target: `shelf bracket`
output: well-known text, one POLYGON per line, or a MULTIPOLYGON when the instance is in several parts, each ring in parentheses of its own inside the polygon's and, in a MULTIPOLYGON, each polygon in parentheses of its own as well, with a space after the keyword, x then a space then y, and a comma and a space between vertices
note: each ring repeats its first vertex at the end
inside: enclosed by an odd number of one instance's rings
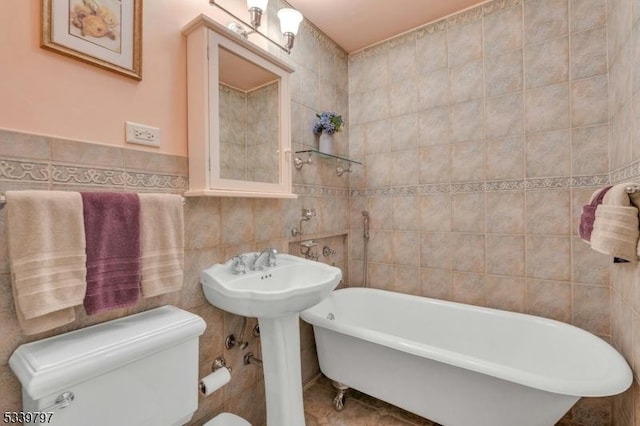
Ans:
POLYGON ((347 169, 346 169, 341 166, 337 166, 336 168, 336 172, 337 176, 341 176, 345 173, 352 173, 351 163, 350 162, 347 169))
POLYGON ((302 167, 307 164, 310 165, 312 164, 312 155, 310 152, 307 160, 305 161, 301 160, 300 158, 296 156, 294 160, 294 165, 296 169, 297 170, 301 170, 302 167))

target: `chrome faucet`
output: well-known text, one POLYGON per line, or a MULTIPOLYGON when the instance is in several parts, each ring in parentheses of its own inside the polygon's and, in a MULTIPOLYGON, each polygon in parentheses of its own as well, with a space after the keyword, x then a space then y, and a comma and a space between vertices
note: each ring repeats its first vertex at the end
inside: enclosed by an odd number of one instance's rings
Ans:
POLYGON ((254 271, 258 270, 262 270, 264 266, 271 267, 276 266, 276 258, 277 250, 274 248, 265 248, 260 254, 256 254, 254 260, 253 264, 250 269, 254 271))

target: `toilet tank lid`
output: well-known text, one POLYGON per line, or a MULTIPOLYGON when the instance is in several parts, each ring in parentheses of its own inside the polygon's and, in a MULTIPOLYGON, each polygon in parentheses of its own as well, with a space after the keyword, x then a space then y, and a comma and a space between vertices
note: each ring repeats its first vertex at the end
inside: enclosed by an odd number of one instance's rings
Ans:
POLYGON ((10 367, 22 384, 23 390, 27 392, 32 399, 37 399, 84 381, 191 339, 195 339, 203 333, 206 325, 203 319, 196 315, 173 306, 168 305, 162 307, 55 336, 21 345, 14 351, 9 360, 10 367))

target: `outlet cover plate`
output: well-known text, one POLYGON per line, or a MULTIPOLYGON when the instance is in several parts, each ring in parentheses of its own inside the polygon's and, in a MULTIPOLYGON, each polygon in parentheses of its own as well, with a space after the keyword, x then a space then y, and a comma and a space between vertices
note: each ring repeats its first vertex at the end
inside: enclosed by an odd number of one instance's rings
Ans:
POLYGON ((130 143, 156 147, 160 147, 160 129, 155 127, 148 126, 131 122, 125 122, 126 134, 126 142, 130 143))

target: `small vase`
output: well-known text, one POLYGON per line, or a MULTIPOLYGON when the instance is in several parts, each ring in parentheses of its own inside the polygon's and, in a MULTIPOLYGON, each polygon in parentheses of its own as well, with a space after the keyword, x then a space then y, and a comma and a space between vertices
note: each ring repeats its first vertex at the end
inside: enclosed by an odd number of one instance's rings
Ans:
POLYGON ((334 155, 334 139, 333 135, 325 132, 320 134, 319 143, 319 152, 327 154, 334 155))

